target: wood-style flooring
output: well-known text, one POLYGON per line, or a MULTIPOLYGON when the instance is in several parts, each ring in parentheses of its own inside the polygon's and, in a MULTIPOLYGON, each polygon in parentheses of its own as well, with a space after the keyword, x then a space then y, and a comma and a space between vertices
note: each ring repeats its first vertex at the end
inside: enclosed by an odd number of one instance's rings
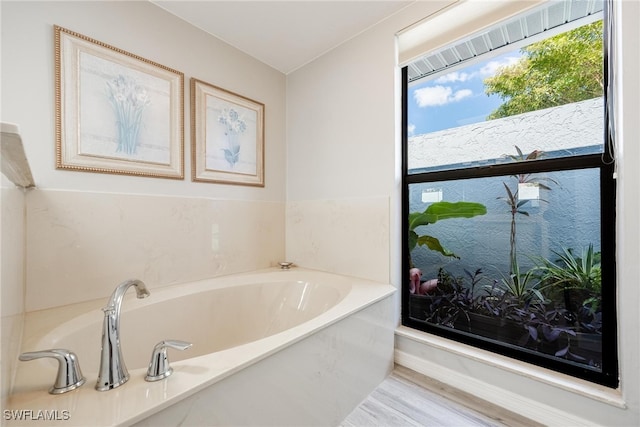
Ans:
POLYGON ((464 392, 458 390, 401 366, 397 365, 391 375, 386 379, 341 423, 341 427, 424 427, 431 426, 444 427, 448 426, 455 427, 477 426, 488 427, 501 426, 518 427, 536 427, 542 425, 464 392))

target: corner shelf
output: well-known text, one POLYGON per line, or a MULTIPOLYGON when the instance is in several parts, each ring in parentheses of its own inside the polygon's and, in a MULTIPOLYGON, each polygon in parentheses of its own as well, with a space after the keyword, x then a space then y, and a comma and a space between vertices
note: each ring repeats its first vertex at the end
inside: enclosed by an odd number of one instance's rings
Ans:
POLYGON ((15 124, 2 122, 0 125, 1 136, 0 140, 1 152, 1 172, 11 181, 17 186, 25 188, 35 187, 35 183, 27 160, 19 130, 19 126, 15 124))

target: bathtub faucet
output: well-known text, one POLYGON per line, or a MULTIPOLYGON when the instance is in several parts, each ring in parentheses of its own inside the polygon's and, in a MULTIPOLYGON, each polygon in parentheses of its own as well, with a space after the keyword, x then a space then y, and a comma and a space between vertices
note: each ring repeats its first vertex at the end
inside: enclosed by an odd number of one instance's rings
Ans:
POLYGON ((117 387, 123 384, 130 378, 122 356, 119 338, 120 330, 119 326, 121 305, 124 295, 130 286, 134 286, 138 298, 144 298, 150 295, 144 283, 136 279, 132 279, 124 282, 117 286, 110 298, 107 306, 102 309, 105 315, 103 323, 102 341, 101 358, 97 382, 95 388, 99 391, 106 391, 117 387))

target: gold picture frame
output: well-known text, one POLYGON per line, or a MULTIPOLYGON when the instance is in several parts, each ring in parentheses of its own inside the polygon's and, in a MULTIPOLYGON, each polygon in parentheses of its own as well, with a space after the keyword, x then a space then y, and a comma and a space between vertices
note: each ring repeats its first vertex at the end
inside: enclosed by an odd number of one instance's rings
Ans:
POLYGON ((180 72, 123 50, 56 25, 54 26, 55 52, 56 167, 60 169, 178 179, 184 179, 184 74, 180 72))
POLYGON ((191 78, 191 117, 192 159, 192 180, 196 181, 264 187, 264 122, 265 106, 261 103, 194 78, 191 78))

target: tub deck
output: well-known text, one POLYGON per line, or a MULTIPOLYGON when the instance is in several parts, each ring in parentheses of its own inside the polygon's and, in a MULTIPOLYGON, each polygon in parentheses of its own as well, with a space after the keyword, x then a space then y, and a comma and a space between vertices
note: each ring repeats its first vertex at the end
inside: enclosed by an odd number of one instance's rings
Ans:
MULTIPOLYGON (((82 359, 80 363, 87 381, 85 385, 75 391, 53 397, 46 392, 55 378, 56 363, 48 360, 19 363, 13 392, 9 399, 7 410, 29 416, 25 411, 33 411, 32 417, 40 415, 54 417, 48 425, 75 426, 122 426, 134 424, 185 399, 310 336, 392 295, 396 291, 392 285, 297 268, 287 271, 275 269, 210 279, 208 285, 203 282, 194 282, 194 286, 227 286, 233 284, 253 283, 268 274, 269 280, 348 281, 351 289, 336 305, 304 323, 255 341, 212 353, 173 362, 174 373, 168 379, 152 383, 144 381, 146 367, 133 369, 129 368, 130 380, 122 386, 107 392, 93 390, 98 373, 84 369, 82 359)), ((65 306, 26 314, 25 331, 22 351, 33 351, 39 340, 57 326, 101 309, 107 299, 65 306)), ((144 301, 156 298, 169 299, 182 294, 181 285, 153 290, 152 284, 147 284, 151 292, 151 297, 144 300, 128 300, 124 302, 123 309, 134 301, 144 301)), ((39 425, 34 420, 20 421, 14 419, 7 421, 7 426, 28 425, 39 425)), ((99 352, 100 335, 94 340, 99 352)), ((386 327, 393 335, 393 322, 386 327)), ((168 339, 181 339, 181 337, 164 337, 168 339)), ((153 325, 139 325, 145 328, 153 325)))

